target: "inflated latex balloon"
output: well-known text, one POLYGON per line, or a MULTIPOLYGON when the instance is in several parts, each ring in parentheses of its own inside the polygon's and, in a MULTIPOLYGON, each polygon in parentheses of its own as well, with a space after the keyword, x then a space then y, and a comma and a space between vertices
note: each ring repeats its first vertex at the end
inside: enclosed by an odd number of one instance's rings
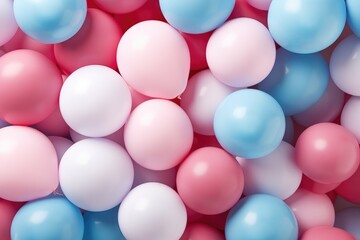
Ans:
POLYGON ((17 213, 15 216, 11 226, 11 238, 14 240, 22 239, 26 240, 35 239, 70 240, 82 240, 84 229, 84 223, 82 215, 79 208, 76 207, 65 198, 52 197, 38 200, 26 203, 17 213))
POLYGON ((0 129, 0 198, 6 199, 12 201, 28 201, 47 196, 57 188, 59 182, 58 177, 58 163, 55 149, 50 140, 40 132, 32 128, 21 126, 9 126, 0 129))
POLYGON ((274 42, 267 28, 259 22, 250 18, 237 18, 227 22, 215 31, 210 38, 206 50, 206 56, 209 68, 217 79, 228 85, 235 87, 246 87, 254 85, 262 81, 270 72, 274 65, 276 51, 274 42))
POLYGON ((186 41, 189 48, 191 61, 190 62, 190 66, 191 70, 200 70, 208 67, 208 65, 206 59, 206 47, 210 37, 212 34, 212 32, 210 32, 202 34, 189 34, 181 32, 181 34, 184 38, 186 41))
POLYGON ((262 10, 267 11, 269 8, 272 0, 247 0, 248 3, 252 6, 260 10, 262 10))
POLYGON ((360 204, 360 189, 358 186, 358 184, 360 180, 360 168, 358 168, 354 174, 349 178, 341 183, 336 189, 336 193, 343 198, 351 202, 356 204, 360 204))
POLYGON ((300 184, 302 176, 302 172, 297 166, 295 162, 294 149, 291 145, 283 141, 273 152, 261 158, 253 159, 249 159, 237 158, 244 172, 245 179, 244 194, 248 195, 260 193, 269 194, 273 195, 281 199, 285 199, 292 195, 296 191, 300 184))
POLYGON ((299 167, 303 172, 307 176, 311 179, 318 182, 327 184, 332 183, 339 183, 347 179, 354 174, 359 165, 359 147, 356 138, 348 130, 341 126, 333 123, 319 123, 307 128, 298 138, 295 149, 296 160, 299 167))
POLYGON ((289 52, 282 48, 277 50, 276 60, 274 67, 269 75, 258 86, 259 89, 268 93, 276 99, 283 108, 285 115, 293 115, 305 111, 317 102, 325 92, 329 81, 329 71, 327 63, 320 53, 310 54, 297 54, 289 52))
POLYGON ((11 224, 15 215, 18 210, 23 204, 24 203, 12 202, 2 199, 0 199, 0 213, 1 211, 0 218, 0 239, 5 240, 11 240, 10 235, 11 224))
POLYGON ((281 200, 273 196, 265 194, 255 194, 241 199, 231 210, 228 216, 225 229, 226 239, 230 240, 247 239, 266 239, 289 240, 297 240, 298 234, 298 226, 294 215, 289 207, 281 200))
POLYGON ((87 7, 86 0, 14 0, 14 14, 17 22, 22 31, 37 41, 45 43, 56 43, 65 41, 75 35, 81 27, 86 17, 86 9, 87 7))
POLYGON ((180 239, 181 240, 202 240, 206 239, 217 240, 225 240, 225 236, 217 229, 205 224, 199 223, 191 223, 193 224, 188 224, 186 228, 184 233, 180 239))
POLYGON ((359 124, 360 118, 360 97, 353 96, 348 100, 343 109, 341 115, 341 125, 343 126, 351 132, 352 132, 357 139, 360 144, 360 128, 358 122, 359 124))
POLYGON ((136 10, 143 6, 147 1, 148 0, 130 0, 132 1, 126 0, 93 0, 94 3, 101 9, 110 13, 117 14, 122 14, 131 12, 136 10))
POLYGON ((235 92, 227 96, 220 104, 215 112, 214 123, 215 134, 222 147, 230 153, 236 156, 246 158, 260 158, 270 153, 278 147, 284 135, 285 129, 285 119, 284 114, 279 104, 268 94, 258 90, 250 89, 243 89, 235 92))
POLYGON ((142 94, 152 97, 171 99, 176 97, 184 91, 187 83, 190 67, 190 54, 186 42, 179 32, 166 23, 152 20, 138 23, 125 32, 119 43, 117 53, 117 64, 121 74, 129 85, 137 91, 142 94))
POLYGON ((337 212, 336 214, 334 226, 342 229, 350 233, 355 237, 360 240, 360 230, 359 226, 360 222, 360 208, 358 207, 350 207, 352 208, 347 208, 337 212))
POLYGON ((24 125, 31 125, 40 122, 50 115, 55 110, 58 103, 58 98, 62 83, 63 83, 60 71, 55 64, 43 55, 35 51, 22 49, 10 52, 4 55, 0 59, 0 117, 11 124, 24 125))
POLYGON ((338 239, 345 240, 356 240, 356 238, 348 232, 345 231, 339 228, 334 227, 330 226, 319 226, 310 229, 304 233, 300 239, 301 240, 340 240, 338 239))
POLYGON ((346 8, 345 1, 341 0, 320 0, 316 1, 308 0, 272 0, 268 13, 268 23, 270 32, 277 43, 282 47, 292 52, 304 54, 317 52, 326 48, 336 41, 343 30, 346 22, 346 8))
POLYGON ((120 129, 124 124, 130 113, 131 107, 131 95, 128 87, 122 77, 112 69, 101 65, 89 65, 81 68, 71 74, 65 81, 60 94, 60 110, 67 124, 73 129, 83 135, 91 137, 101 137, 109 135, 120 129))
POLYGON ((360 37, 360 2, 356 0, 346 0, 347 12, 347 19, 351 29, 354 33, 356 35, 359 37, 360 37))
POLYGON ((184 111, 177 105, 171 101, 159 99, 153 99, 140 104, 131 114, 125 126, 124 133, 124 139, 127 150, 134 161, 146 168, 154 170, 164 170, 172 168, 179 164, 184 158, 190 150, 193 140, 193 129, 190 120, 184 111))
POLYGON ((15 35, 18 28, 18 26, 15 19, 13 9, 13 1, 11 0, 2 0, 0 3, 0 46, 4 45, 6 43, 15 35))
POLYGON ((186 227, 186 211, 185 206, 176 192, 168 186, 158 183, 145 183, 131 190, 120 206, 118 218, 120 228, 126 239, 139 240, 148 239, 146 240, 180 239, 186 227))
POLYGON ((134 171, 131 159, 123 147, 109 140, 100 138, 86 139, 78 142, 73 145, 66 151, 61 160, 59 168, 60 185, 66 197, 77 206, 88 211, 103 211, 111 209, 121 202, 132 186, 134 177, 134 171))

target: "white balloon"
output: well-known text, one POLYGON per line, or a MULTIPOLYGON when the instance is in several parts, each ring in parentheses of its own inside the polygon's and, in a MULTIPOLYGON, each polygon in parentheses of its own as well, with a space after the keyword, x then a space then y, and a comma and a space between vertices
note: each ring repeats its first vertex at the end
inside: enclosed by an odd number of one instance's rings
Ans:
MULTIPOLYGON (((102 137, 105 138, 115 142, 119 144, 123 147, 125 148, 124 139, 124 129, 123 127, 121 128, 115 132, 107 136, 102 137)), ((70 128, 70 136, 72 140, 72 141, 77 142, 85 139, 90 138, 79 133, 70 128)))
POLYGON ((109 135, 120 129, 124 124, 130 113, 131 107, 131 95, 128 86, 120 75, 112 69, 104 66, 96 65, 91 65, 80 68, 71 74, 65 81, 60 94, 60 110, 66 123, 77 132, 83 135, 91 137, 101 137, 109 135))
POLYGON ((214 135, 213 122, 215 112, 217 107, 223 99, 231 93, 237 90, 237 89, 224 84, 216 79, 212 73, 208 69, 200 72, 191 77, 188 83, 187 87, 181 97, 180 105, 185 111, 189 117, 192 123, 195 132, 204 135, 214 135))
POLYGON ((343 109, 341 115, 341 125, 347 129, 355 136, 360 144, 360 97, 353 96, 348 100, 343 109))
POLYGON ((90 211, 106 211, 118 205, 129 191, 133 183, 134 175, 134 171, 131 159, 125 150, 119 145, 114 142, 107 139, 97 138, 90 138, 78 142, 72 145, 65 153, 61 160, 59 169, 60 185, 66 197, 73 203, 80 208, 90 211))
POLYGON ((186 208, 179 196, 172 188, 160 183, 145 183, 131 190, 120 206, 118 217, 120 229, 126 239, 137 240, 179 240, 185 230, 187 219, 186 208))
POLYGON ((277 149, 265 157, 254 159, 250 159, 237 158, 243 170, 245 179, 244 192, 245 195, 257 194, 260 193, 273 195, 281 199, 285 199, 292 195, 298 188, 300 184, 302 176, 301 170, 297 167, 295 162, 294 147, 286 142, 282 142, 277 149))
POLYGON ((13 6, 13 1, 11 0, 1 0, 0 3, 0 46, 3 45, 9 41, 15 34, 18 28, 14 15, 13 6))

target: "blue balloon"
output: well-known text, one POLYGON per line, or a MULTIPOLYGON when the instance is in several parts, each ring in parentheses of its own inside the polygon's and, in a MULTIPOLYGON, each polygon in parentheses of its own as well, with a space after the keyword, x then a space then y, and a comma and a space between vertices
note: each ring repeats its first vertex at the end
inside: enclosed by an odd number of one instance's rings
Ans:
POLYGON ((235 0, 160 0, 160 4, 161 10, 166 20, 175 28, 183 32, 187 33, 198 34, 208 32, 213 30, 223 24, 230 15, 235 5, 235 0))
POLYGON ((292 52, 299 53, 312 53, 320 51, 326 48, 336 41, 342 32, 346 22, 346 6, 344 0, 272 0, 268 13, 268 25, 271 34, 277 43, 284 48, 292 52))
POLYGON ((344 209, 337 212, 336 213, 335 218, 335 222, 334 226, 342 229, 352 234, 356 239, 360 239, 360 207, 350 207, 344 209))
POLYGON ((59 43, 67 40, 73 36, 79 31, 85 20, 87 8, 86 0, 14 0, 14 14, 17 22, 22 31, 30 37, 37 41, 48 44, 59 43))
POLYGON ((348 15, 347 16, 348 22, 353 33, 358 37, 360 37, 360 1, 358 0, 346 0, 347 10, 348 15))
POLYGON ((297 240, 298 234, 298 225, 295 217, 290 208, 280 199, 270 195, 264 194, 255 194, 241 199, 230 211, 227 218, 225 228, 226 240, 237 240, 241 239, 248 240, 297 240))
POLYGON ((283 138, 285 130, 285 117, 282 109, 275 99, 266 93, 255 89, 243 89, 232 93, 225 98, 219 105, 215 113, 214 120, 214 127, 215 135, 222 147, 230 153, 236 156, 246 158, 257 158, 262 157, 270 153, 278 147, 283 138))
POLYGON ((114 208, 107 211, 101 212, 86 212, 84 215, 85 227, 84 240, 97 240, 101 239, 112 240, 126 240, 120 230, 118 222, 118 211, 119 207, 118 206, 114 208))
POLYGON ((289 52, 284 49, 280 48, 277 52, 275 64, 271 72, 258 86, 259 89, 268 93, 276 99, 283 109, 284 113, 288 116, 300 113, 306 110, 316 103, 319 100, 326 90, 329 80, 329 68, 327 63, 323 56, 319 53, 309 54, 298 54, 289 52))
POLYGON ((84 229, 84 221, 80 210, 65 198, 61 197, 50 197, 26 203, 17 213, 14 218, 11 227, 11 240, 82 240, 84 229))

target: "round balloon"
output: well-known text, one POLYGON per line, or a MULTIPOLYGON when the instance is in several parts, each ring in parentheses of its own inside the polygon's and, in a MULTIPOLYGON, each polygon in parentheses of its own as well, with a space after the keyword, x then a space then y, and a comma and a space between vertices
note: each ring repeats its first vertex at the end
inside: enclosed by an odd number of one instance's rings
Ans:
POLYGON ((303 234, 300 240, 312 240, 316 239, 337 240, 341 239, 342 240, 356 240, 356 238, 348 232, 345 231, 339 228, 334 227, 330 226, 319 226, 310 229, 303 234))
POLYGON ((355 237, 360 240, 360 228, 358 227, 360 223, 360 208, 358 207, 349 207, 351 208, 346 208, 337 212, 336 213, 335 222, 334 226, 342 229, 350 233, 355 237))
POLYGON ((8 42, 15 34, 18 28, 18 26, 15 19, 13 8, 13 1, 11 0, 2 0, 0 3, 0 46, 1 46, 8 42))
POLYGON ((101 9, 110 13, 117 14, 122 14, 131 12, 136 10, 143 6, 147 1, 148 0, 130 0, 132 1, 126 0, 93 0, 94 3, 101 9))
POLYGON ((345 127, 347 129, 356 137, 358 142, 360 143, 360 126, 359 128, 358 123, 360 120, 360 109, 359 111, 360 105, 360 97, 354 96, 353 95, 346 103, 342 111, 341 116, 341 125, 345 127))
POLYGON ((347 19, 351 29, 353 33, 359 37, 360 37, 360 2, 356 0, 346 0, 347 12, 347 19))
POLYGON ((181 240, 202 240, 206 239, 217 240, 225 240, 225 236, 217 229, 208 225, 200 223, 191 223, 193 224, 188 224, 186 228, 184 233, 180 239, 181 240))

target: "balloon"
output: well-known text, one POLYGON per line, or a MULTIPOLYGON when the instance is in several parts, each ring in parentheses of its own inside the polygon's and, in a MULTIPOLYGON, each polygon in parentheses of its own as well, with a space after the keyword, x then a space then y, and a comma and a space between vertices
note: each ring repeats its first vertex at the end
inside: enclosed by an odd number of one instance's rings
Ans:
POLYGON ((305 175, 303 175, 301 185, 300 183, 300 187, 306 189, 315 193, 318 193, 323 194, 328 193, 333 190, 337 188, 337 185, 338 187, 340 183, 332 183, 328 184, 320 183, 317 182, 312 180, 305 175))
POLYGON ((1 199, 0 200, 0 213, 1 211, 0 218, 0 239, 5 240, 11 240, 10 236, 10 232, 11 224, 15 215, 19 208, 23 205, 22 203, 12 202, 1 199))
POLYGON ((315 240, 313 239, 320 240, 340 240, 338 239, 345 240, 356 240, 354 236, 353 236, 349 233, 341 229, 335 227, 329 226, 319 226, 310 229, 303 234, 301 238, 301 240, 315 240))
POLYGON ((277 43, 282 47, 292 52, 304 54, 313 53, 320 51, 330 46, 340 35, 346 23, 346 8, 345 1, 341 0, 321 0, 317 1, 307 0, 272 0, 268 13, 268 23, 271 34, 277 43))
POLYGON ((267 28, 259 22, 253 19, 247 18, 237 18, 227 22, 215 31, 210 38, 206 50, 206 56, 209 68, 216 78, 226 84, 233 87, 246 87, 254 85, 262 81, 270 72, 274 65, 276 51, 274 42, 267 28))
POLYGON ((199 0, 195 1, 191 0, 160 0, 160 4, 161 10, 166 20, 174 27, 179 30, 183 32, 194 34, 199 34, 211 31, 223 24, 230 15, 233 9, 235 4, 235 0, 199 0))
POLYGON ((14 0, 14 15, 19 26, 23 32, 35 40, 40 42, 49 44, 62 42, 74 36, 80 29, 86 17, 86 0, 14 0))
POLYGON ((242 199, 233 207, 229 213, 226 224, 225 233, 227 240, 250 239, 266 239, 289 240, 296 240, 298 236, 298 226, 295 217, 289 207, 281 200, 273 196, 265 194, 256 194, 242 199))
POLYGON ((324 93, 327 87, 329 80, 329 73, 328 66, 324 58, 319 53, 311 54, 297 54, 289 52, 281 48, 277 50, 277 55, 274 67, 269 75, 258 86, 259 89, 268 93, 276 99, 284 110, 285 115, 293 115, 305 111, 315 104, 321 97, 324 93))
POLYGON ((337 212, 336 215, 335 222, 334 226, 342 229, 348 232, 358 239, 360 239, 360 230, 359 226, 360 222, 360 208, 358 207, 353 207, 351 208, 347 208, 337 212))
POLYGON ((56 136, 68 137, 69 135, 70 128, 69 127, 63 118, 61 114, 59 106, 58 105, 53 113, 52 113, 46 118, 42 121, 32 126, 33 127, 42 132, 46 135, 51 136, 51 135, 56 136))
POLYGON ((87 212, 84 214, 84 218, 85 230, 83 240, 97 240, 101 239, 112 240, 126 240, 122 234, 119 227, 118 220, 118 211, 119 207, 117 206, 107 211, 101 212, 87 212))
POLYGON ((192 224, 188 224, 186 228, 184 233, 180 239, 181 240, 202 240, 206 239, 217 240, 225 240, 225 238, 222 233, 218 230, 205 224, 199 223, 194 223, 192 224))
POLYGON ((236 89, 226 85, 216 79, 212 73, 208 70, 204 70, 192 76, 189 81, 188 85, 184 92, 181 96, 180 105, 185 111, 189 117, 192 123, 195 132, 205 135, 214 135, 214 131, 213 124, 214 116, 216 109, 222 100, 228 95, 236 90, 236 89))
POLYGON ((357 67, 360 62, 360 56, 359 58, 360 48, 360 41, 355 35, 350 35, 339 43, 336 47, 333 52, 329 63, 330 73, 333 80, 337 87, 346 93, 351 95, 360 96, 360 83, 359 85, 356 77, 360 72, 359 68, 357 67))
POLYGON ((301 170, 296 166, 294 154, 294 147, 283 141, 273 152, 261 158, 253 159, 247 159, 237 158, 244 172, 245 179, 244 192, 245 195, 257 194, 258 193, 270 194, 281 199, 285 199, 292 195, 296 191, 300 184, 302 176, 301 170))
POLYGON ((356 204, 360 204, 360 189, 358 186, 358 184, 360 180, 360 166, 353 175, 349 178, 341 183, 336 189, 336 193, 343 198, 351 202, 356 204))
POLYGON ((116 69, 116 52, 119 41, 122 35, 122 32, 112 16, 96 9, 88 9, 85 21, 81 28, 73 37, 66 41, 54 45, 54 51, 57 62, 65 73, 71 73, 81 67, 89 65, 103 65, 111 68, 116 69))
POLYGON ((120 206, 119 210, 118 219, 120 228, 126 239, 139 240, 147 239, 148 240, 156 240, 179 239, 182 235, 186 226, 186 210, 184 205, 177 193, 169 187, 160 183, 145 183, 131 190, 120 206))
POLYGON ((124 139, 126 148, 132 159, 142 166, 152 170, 164 170, 172 168, 179 164, 184 158, 190 150, 193 140, 193 130, 190 120, 184 111, 177 105, 171 101, 159 99, 153 99, 140 104, 131 114, 125 126, 124 133, 124 139))
POLYGON ((109 135, 120 129, 124 124, 130 113, 131 107, 131 94, 123 78, 115 71, 107 67, 99 65, 92 65, 83 67, 77 70, 70 75, 65 82, 61 90, 60 97, 60 111, 66 122, 71 128, 83 135, 91 137, 101 137, 109 135))
POLYGON ((360 6, 359 1, 355 0, 346 0, 347 12, 347 19, 351 29, 354 33, 356 35, 359 37, 360 37, 360 6))
POLYGON ((298 165, 305 175, 316 182, 328 184, 333 183, 339 183, 347 179, 354 174, 359 165, 359 146, 356 139, 348 130, 341 126, 333 123, 319 123, 307 128, 300 136, 297 141, 295 148, 295 156, 298 165))
POLYGON ((11 226, 11 238, 14 240, 48 239, 57 240, 82 240, 84 229, 84 224, 82 215, 79 209, 72 204, 65 198, 52 197, 54 198, 46 198, 27 203, 19 210, 15 216, 11 226))
POLYGON ((247 0, 248 3, 255 8, 259 9, 260 10, 268 11, 269 8, 272 0, 247 0))
POLYGON ((146 2, 148 0, 130 0, 132 1, 126 0, 93 0, 96 5, 101 9, 110 13, 118 14, 122 14, 132 12, 138 9, 143 6, 146 2))
POLYGON ((47 137, 37 130, 28 127, 20 126, 9 126, 0 129, 0 198, 6 199, 12 201, 28 201, 47 196, 57 188, 58 184, 58 165, 56 152, 53 145, 47 137))
POLYGON ((347 129, 356 137, 358 142, 360 143, 360 128, 358 125, 360 118, 360 109, 359 111, 360 105, 360 97, 354 96, 347 101, 347 102, 342 110, 341 117, 341 125, 345 127, 347 129))
POLYGON ((31 125, 39 122, 43 120, 47 117, 56 109, 58 98, 62 83, 61 75, 56 65, 43 55, 32 50, 27 50, 23 49, 10 52, 4 55, 0 59, 0 117, 11 124, 22 125, 31 125))
POLYGON ((15 19, 13 9, 13 1, 11 0, 2 0, 0 3, 0 46, 3 45, 9 41, 15 34, 18 28, 18 26, 15 19))
POLYGON ((208 65, 206 59, 206 47, 212 32, 210 32, 202 34, 189 34, 181 32, 180 32, 186 41, 189 48, 191 61, 190 59, 190 66, 191 70, 200 70, 208 67, 208 65))
POLYGON ((215 112, 214 123, 215 134, 222 147, 230 153, 237 156, 245 158, 260 158, 270 153, 278 147, 284 135, 285 129, 285 119, 284 114, 279 104, 269 95, 261 91, 253 89, 243 89, 235 92, 227 96, 220 104, 215 112))
POLYGON ((74 204, 83 209, 90 211, 103 211, 111 209, 121 202, 132 186, 134 177, 134 171, 131 159, 123 147, 109 140, 100 138, 86 139, 73 144, 66 152, 61 160, 59 168, 60 185, 66 197, 74 204))
POLYGON ((142 94, 152 97, 171 99, 176 97, 184 91, 186 86, 190 67, 190 54, 185 40, 178 32, 169 25, 163 22, 154 20, 141 22, 133 26, 124 34, 119 43, 117 53, 117 64, 121 74, 129 85, 137 91, 142 94))
POLYGON ((177 186, 177 190, 181 198, 188 207, 197 212, 208 215, 215 215, 227 211, 238 201, 242 194, 244 186, 244 177, 243 172, 240 166, 231 155, 219 148, 211 147, 207 147, 198 149, 190 154, 181 164, 178 171, 176 180, 177 186))

